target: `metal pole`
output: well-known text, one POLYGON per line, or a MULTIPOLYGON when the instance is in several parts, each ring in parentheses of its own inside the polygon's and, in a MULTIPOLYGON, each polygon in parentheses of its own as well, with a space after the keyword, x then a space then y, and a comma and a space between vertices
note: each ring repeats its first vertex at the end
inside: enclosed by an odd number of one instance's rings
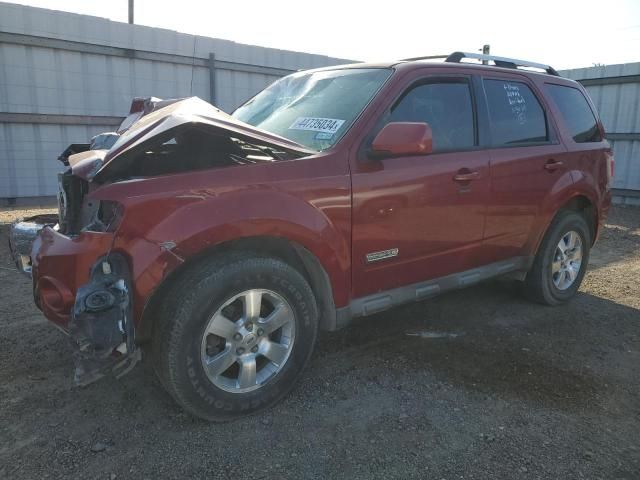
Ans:
MULTIPOLYGON (((490 46, 489 44, 485 44, 484 46, 483 44, 482 53, 484 55, 489 55, 490 53, 490 46)), ((484 60, 481 62, 485 65, 489 63, 485 60, 484 60)))
POLYGON ((209 53, 209 69, 210 91, 210 103, 215 106, 217 101, 216 94, 216 69, 215 64, 216 62, 215 57, 215 53, 209 53))
POLYGON ((128 22, 129 24, 133 24, 134 22, 134 0, 128 0, 128 22))

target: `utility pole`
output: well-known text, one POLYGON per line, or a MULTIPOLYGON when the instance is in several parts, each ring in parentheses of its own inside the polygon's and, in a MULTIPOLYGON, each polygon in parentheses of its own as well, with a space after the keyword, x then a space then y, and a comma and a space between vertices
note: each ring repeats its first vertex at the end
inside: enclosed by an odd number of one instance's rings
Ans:
MULTIPOLYGON (((489 55, 490 53, 490 46, 489 44, 485 44, 484 46, 483 44, 482 53, 484 55, 489 55)), ((482 63, 486 65, 488 64, 487 60, 483 60, 482 63)))
POLYGON ((134 22, 134 0, 128 0, 128 22, 129 24, 133 24, 134 22))

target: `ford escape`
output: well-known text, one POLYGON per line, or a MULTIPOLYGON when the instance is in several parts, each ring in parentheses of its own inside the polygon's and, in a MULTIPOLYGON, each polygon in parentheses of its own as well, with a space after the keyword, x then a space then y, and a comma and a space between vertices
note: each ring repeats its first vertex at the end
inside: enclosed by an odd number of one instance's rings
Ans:
POLYGON ((537 302, 553 306, 568 301, 577 292, 609 205, 614 160, 593 104, 580 84, 563 78, 550 66, 504 58, 456 52, 440 63, 417 59, 381 64, 356 64, 298 72, 277 81, 229 115, 196 97, 178 100, 136 99, 119 131, 98 136, 91 144, 72 144, 60 157, 66 168, 59 176, 59 214, 28 219, 13 226, 10 241, 18 267, 32 276, 35 302, 47 318, 67 332, 74 348, 77 381, 85 384, 107 373, 120 375, 132 367, 144 351, 170 395, 190 413, 211 420, 225 420, 270 406, 289 392, 311 356, 318 330, 336 330, 357 318, 504 274, 521 281, 525 295, 537 302))

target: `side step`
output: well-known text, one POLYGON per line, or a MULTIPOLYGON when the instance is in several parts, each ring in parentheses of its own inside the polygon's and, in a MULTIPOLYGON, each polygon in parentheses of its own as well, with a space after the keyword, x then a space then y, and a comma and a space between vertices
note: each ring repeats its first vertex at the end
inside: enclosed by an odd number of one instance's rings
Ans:
POLYGON ((351 316, 356 317, 371 315, 409 302, 423 300, 445 292, 466 287, 491 278, 517 271, 524 271, 528 269, 532 261, 531 257, 516 257, 505 261, 498 262, 474 269, 419 283, 406 286, 356 299, 351 302, 349 307, 351 316))

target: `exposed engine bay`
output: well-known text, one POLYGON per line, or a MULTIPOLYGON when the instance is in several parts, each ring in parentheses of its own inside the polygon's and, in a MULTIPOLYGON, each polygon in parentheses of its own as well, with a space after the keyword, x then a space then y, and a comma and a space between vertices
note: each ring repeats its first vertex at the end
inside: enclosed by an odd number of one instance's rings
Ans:
POLYGON ((134 99, 132 111, 117 131, 98 135, 88 144, 71 144, 58 158, 68 168, 59 175, 59 232, 70 235, 76 234, 85 228, 95 231, 109 231, 115 205, 84 201, 85 195, 99 185, 132 179, 158 176, 200 170, 300 158, 313 152, 289 140, 261 131, 234 119, 218 109, 196 97, 174 100, 161 100, 153 97, 146 99, 134 99))
POLYGON ((36 272, 40 262, 46 262, 49 270, 56 261, 83 276, 82 282, 70 290, 53 279, 41 278, 34 289, 37 304, 49 317, 60 318, 59 325, 68 333, 74 350, 76 384, 87 384, 106 374, 121 375, 134 366, 140 358, 133 321, 131 267, 126 257, 112 250, 122 206, 116 201, 92 199, 88 194, 104 185, 129 180, 183 173, 192 171, 300 158, 312 152, 302 146, 239 121, 198 98, 163 100, 152 97, 133 100, 130 113, 116 131, 97 135, 88 143, 70 144, 58 158, 66 168, 58 176, 58 215, 34 217, 13 225, 10 236, 10 242, 18 268, 29 275, 36 272), (75 256, 76 266, 66 264, 66 251, 74 246, 75 238, 83 238, 88 246, 82 255, 75 256))

